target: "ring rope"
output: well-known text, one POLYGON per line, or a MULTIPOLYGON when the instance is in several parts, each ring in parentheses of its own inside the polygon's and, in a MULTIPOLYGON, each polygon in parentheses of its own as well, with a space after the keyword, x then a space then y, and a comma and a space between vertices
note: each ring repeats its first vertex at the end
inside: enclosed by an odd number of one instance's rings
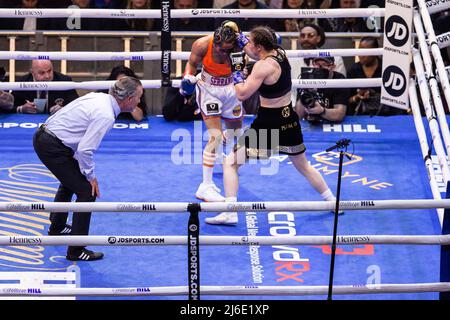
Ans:
POLYGON ((421 56, 419 51, 415 50, 413 52, 413 59, 415 68, 417 72, 417 77, 421 96, 423 104, 429 124, 430 131, 432 136, 432 141, 445 182, 450 181, 450 168, 449 170, 446 154, 443 145, 442 141, 438 122, 434 116, 433 108, 431 105, 431 98, 427 82, 425 71, 423 68, 423 64, 421 56))
MULTIPOLYGON (((115 61, 130 60, 134 61, 161 60, 161 51, 154 51, 150 52, 146 51, 126 52, 89 52, 79 51, 63 52, 55 51, 51 52, 27 51, 0 51, 0 59, 9 60, 61 60, 84 61, 115 61)), ((352 57, 357 55, 362 56, 381 56, 383 53, 383 48, 372 48, 368 49, 326 49, 304 50, 286 50, 288 58, 309 58, 335 56, 352 57)), ((188 60, 191 52, 185 52, 171 51, 171 60, 188 60)))
POLYGON ((436 36, 436 40, 440 49, 446 48, 446 47, 450 46, 450 32, 447 32, 436 36))
MULTIPOLYGON (((447 152, 447 155, 450 155, 450 132, 446 117, 442 100, 440 95, 440 91, 438 82, 434 75, 433 68, 433 64, 425 37, 423 26, 421 23, 419 12, 415 12, 413 22, 414 20, 414 25, 418 38, 420 53, 415 48, 413 54, 416 55, 422 54, 423 60, 419 59, 414 60, 419 64, 418 68, 423 70, 422 63, 423 61, 425 65, 425 73, 419 73, 417 77, 419 81, 426 81, 431 91, 437 117, 445 148, 447 152)), ((446 181, 449 181, 450 175, 446 181)), ((445 164, 448 168, 448 163, 445 164)))
MULTIPOLYGON (((92 90, 109 89, 115 81, 84 81, 80 82, 66 81, 44 81, 40 82, 0 82, 0 90, 28 91, 31 90, 48 90, 57 91, 73 89, 92 90)), ((295 88, 351 88, 374 87, 380 87, 382 83, 382 78, 370 78, 368 79, 292 79, 292 87, 295 88)), ((157 89, 162 87, 162 80, 141 80, 144 89, 157 89)), ((171 86, 177 88, 181 85, 181 80, 172 80, 171 86)))
MULTIPOLYGON (((142 236, 80 236, 73 235, 69 236, 0 236, 0 245, 9 246, 54 246, 58 245, 81 246, 150 246, 173 245, 186 245, 190 242, 187 236, 162 236, 158 235, 142 236)), ((333 236, 294 236, 284 237, 262 236, 199 236, 199 243, 202 245, 227 245, 250 246, 294 245, 329 245, 333 243, 333 236)), ((335 242, 340 245, 384 244, 431 245, 450 245, 450 235, 338 235, 335 242)))
MULTIPOLYGON (((139 287, 117 288, 42 288, 8 287, 0 288, 0 296, 174 296, 187 295, 189 291, 187 286, 168 286, 166 287, 139 287)), ((328 291, 328 286, 221 286, 200 286, 201 295, 284 295, 288 296, 293 295, 326 295, 328 291)), ((444 282, 436 283, 389 284, 342 285, 337 285, 333 286, 333 294, 370 294, 393 293, 432 292, 445 292, 450 291, 450 283, 444 282)))
MULTIPOLYGON (((0 202, 0 211, 25 212, 94 212, 186 212, 190 203, 178 202, 65 202, 0 202)), ((199 211, 206 212, 232 212, 239 211, 256 212, 279 211, 327 211, 335 209, 336 201, 272 201, 270 202, 229 202, 199 203, 199 211)), ((450 208, 450 199, 443 199, 439 200, 431 199, 409 199, 407 200, 348 200, 339 202, 339 208, 346 210, 378 210, 401 209, 419 209, 450 208)))
MULTIPOLYGON (((450 105, 450 87, 449 80, 441 54, 439 46, 437 45, 437 41, 432 22, 429 14, 427 8, 426 4, 424 0, 418 0, 419 7, 419 11, 422 18, 423 25, 427 34, 434 60, 436 64, 437 70, 440 79, 442 90, 443 88, 445 98, 447 102, 447 105, 450 105)), ((448 3, 450 2, 446 1, 448 3)))
MULTIPOLYGON (((200 8, 196 9, 170 9, 170 18, 207 18, 211 17, 216 18, 282 18, 335 18, 358 17, 383 17, 385 14, 385 8, 362 8, 340 9, 275 9, 265 10, 243 9, 223 9, 200 8)), ((121 19, 161 19, 161 9, 80 9, 71 7, 62 9, 0 9, 0 18, 5 18, 18 17, 25 18, 29 17, 38 18, 98 18, 121 19)))
MULTIPOLYGON (((0 211, 25 212, 93 212, 178 212, 182 211, 186 212, 190 203, 184 202, 71 202, 0 202, 0 211)), ((335 209, 336 201, 268 201, 266 202, 207 202, 199 203, 200 211, 205 212, 217 212, 221 211, 226 212, 242 211, 255 212, 280 211, 326 211, 335 209)), ((343 210, 380 210, 403 209, 423 209, 450 208, 450 199, 443 199, 439 200, 431 199, 410 199, 408 200, 348 200, 339 202, 339 207, 343 210)))
MULTIPOLYGON (((426 135, 422 117, 420 109, 418 102, 418 98, 415 83, 412 79, 409 84, 409 88, 410 106, 412 110, 413 118, 421 149, 422 154, 427 172, 432 193, 434 199, 442 199, 440 191, 437 182, 435 171, 431 157, 428 156, 428 151, 429 147, 428 140, 426 135)), ((440 208, 437 211, 441 228, 443 225, 444 209, 440 208)))

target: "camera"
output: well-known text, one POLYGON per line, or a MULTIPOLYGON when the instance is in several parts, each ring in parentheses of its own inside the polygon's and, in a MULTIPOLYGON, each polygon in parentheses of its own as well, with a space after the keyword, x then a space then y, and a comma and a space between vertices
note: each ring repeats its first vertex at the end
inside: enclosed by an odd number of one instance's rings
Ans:
MULTIPOLYGON (((298 98, 306 109, 310 109, 314 107, 317 101, 322 107, 326 108, 326 103, 322 93, 319 92, 315 89, 298 89, 298 98)), ((328 70, 320 68, 311 68, 307 67, 305 68, 301 68, 301 79, 324 79, 328 78, 329 72, 328 70)), ((322 119, 320 115, 314 114, 307 114, 306 120, 314 124, 320 123, 322 119)))
POLYGON ((0 82, 5 82, 7 81, 6 72, 6 71, 4 67, 0 67, 0 82))
MULTIPOLYGON (((318 102, 322 107, 326 108, 326 104, 323 98, 322 94, 321 94, 314 89, 299 89, 299 91, 298 96, 302 104, 306 109, 310 109, 314 107, 316 102, 318 102)), ((306 120, 312 123, 320 123, 321 119, 320 115, 316 114, 308 114, 306 118, 306 120)))

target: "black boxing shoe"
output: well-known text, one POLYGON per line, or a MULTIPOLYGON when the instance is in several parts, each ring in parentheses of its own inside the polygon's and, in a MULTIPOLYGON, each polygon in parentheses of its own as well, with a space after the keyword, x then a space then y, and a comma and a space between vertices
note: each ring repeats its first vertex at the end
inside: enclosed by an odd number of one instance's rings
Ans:
POLYGON ((67 224, 63 227, 63 228, 57 231, 52 229, 51 225, 48 231, 48 235, 62 236, 66 235, 70 235, 72 230, 72 226, 67 224))
POLYGON ((72 253, 67 253, 66 259, 72 261, 92 261, 99 260, 103 258, 104 254, 100 252, 94 252, 90 250, 84 249, 83 250, 72 253))

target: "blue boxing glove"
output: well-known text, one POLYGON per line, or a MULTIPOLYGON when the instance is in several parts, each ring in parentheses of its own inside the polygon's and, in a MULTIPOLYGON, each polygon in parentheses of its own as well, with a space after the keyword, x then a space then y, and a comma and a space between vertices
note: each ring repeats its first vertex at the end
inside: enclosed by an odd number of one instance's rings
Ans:
POLYGON ((281 35, 275 32, 276 43, 277 45, 281 45, 282 43, 282 39, 281 35))
POLYGON ((233 81, 234 85, 236 85, 240 83, 243 83, 244 81, 244 76, 242 72, 240 71, 236 71, 234 72, 233 73, 233 81))
POLYGON ((237 37, 236 40, 236 44, 240 47, 238 48, 242 49, 247 45, 249 41, 246 35, 245 35, 241 32, 239 32, 237 37))
POLYGON ((192 95, 194 92, 197 80, 197 79, 194 75, 188 74, 187 74, 183 76, 180 87, 179 91, 181 95, 186 96, 184 97, 192 95))

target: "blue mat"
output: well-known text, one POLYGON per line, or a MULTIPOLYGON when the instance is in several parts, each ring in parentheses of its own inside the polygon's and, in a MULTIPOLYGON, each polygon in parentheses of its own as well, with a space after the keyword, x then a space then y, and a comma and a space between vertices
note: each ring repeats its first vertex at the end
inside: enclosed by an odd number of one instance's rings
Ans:
MULTIPOLYGON (((159 117, 151 117, 147 122, 139 123, 120 121, 105 138, 95 156, 96 170, 100 186, 101 197, 98 201, 131 201, 197 202, 194 194, 201 179, 201 153, 206 137, 202 123, 168 123, 159 117)), ((353 160, 344 159, 341 200, 376 199, 423 199, 432 197, 412 117, 406 116, 375 118, 361 117, 346 117, 345 124, 312 126, 304 121, 302 125, 308 158, 324 177, 335 193, 338 173, 338 152, 323 152, 340 138, 350 138, 355 146, 353 160)), ((260 285, 293 286, 328 285, 330 246, 272 246, 250 247, 204 246, 200 250, 201 285, 260 285)), ((338 246, 335 267, 335 285, 362 285, 368 283, 414 283, 439 282, 440 246, 388 245, 338 246)), ((105 253, 104 260, 79 264, 82 287, 104 287, 187 286, 187 248, 182 246, 149 247, 91 247, 105 253)), ((0 115, 0 201, 52 201, 58 184, 38 159, 32 148, 32 136, 43 116, 0 115)), ((259 213, 239 212, 240 223, 234 227, 205 225, 203 218, 216 213, 200 213, 200 235, 269 235, 273 236, 306 235, 332 235, 333 215, 327 212, 265 212, 259 213)), ((286 157, 279 157, 271 163, 253 163, 240 168, 240 201, 283 201, 322 200, 303 177, 298 173, 286 157), (271 171, 272 166, 278 167, 276 174, 266 175, 260 173, 271 171)), ((383 210, 379 211, 349 211, 339 218, 338 234, 431 235, 441 233, 436 210, 383 210)), ((188 213, 93 213, 90 235, 187 235, 188 213)), ((32 251, 11 247, 0 248, 0 271, 63 271, 72 264, 64 259, 66 247, 33 247, 32 251)), ((47 235, 48 213, 22 213, 0 212, 0 234, 47 235)), ((402 294, 339 295, 333 299, 438 299, 438 293, 411 293, 402 294)), ((202 299, 325 299, 325 296, 203 296, 202 299)), ((222 169, 216 165, 215 183, 222 188, 222 169)), ((134 299, 187 299, 187 297, 143 297, 134 299)))

